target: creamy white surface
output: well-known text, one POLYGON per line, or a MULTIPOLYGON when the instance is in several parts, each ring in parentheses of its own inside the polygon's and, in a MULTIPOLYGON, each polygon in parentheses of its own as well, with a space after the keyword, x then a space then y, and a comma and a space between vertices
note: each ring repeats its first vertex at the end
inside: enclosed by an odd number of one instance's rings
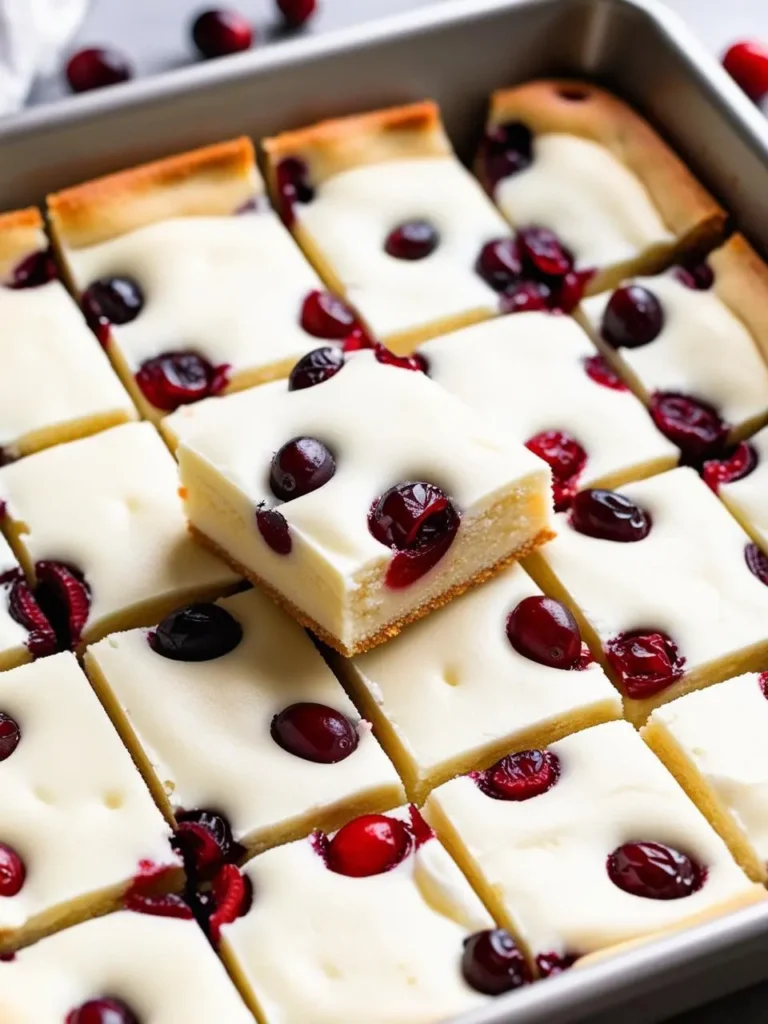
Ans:
POLYGON ((255 1024, 252 1014, 247 1010, 224 969, 195 921, 152 916, 123 911, 73 927, 18 953, 14 962, 0 964, 0 1019, 6 1024, 62 1024, 69 1012, 93 998, 107 996, 123 1000, 140 1020, 160 1024, 255 1024))
POLYGON ((347 297, 357 307, 373 332, 381 338, 427 326, 433 322, 479 309, 493 315, 498 309, 498 295, 473 269, 484 243, 510 234, 508 226, 478 184, 453 155, 390 161, 359 167, 335 175, 321 184, 312 203, 295 207, 296 219, 343 285, 347 297), (397 259, 388 255, 383 247, 391 230, 411 219, 429 220, 439 232, 440 244, 428 257, 415 261, 397 259))
POLYGON ((603 267, 635 258, 644 251, 673 241, 673 236, 666 227, 641 181, 605 147, 593 141, 569 134, 547 133, 534 138, 534 161, 528 168, 500 181, 495 190, 495 199, 510 221, 520 227, 535 225, 551 228, 573 252, 579 267, 603 267))
POLYGON ((768 426, 749 439, 749 443, 758 455, 758 464, 750 474, 740 480, 721 485, 719 491, 720 497, 739 519, 763 549, 768 550, 768 426))
MULTIPOLYGON (((28 630, 13 619, 8 608, 8 597, 10 589, 10 583, 5 587, 0 587, 0 653, 8 653, 18 649, 20 654, 25 646, 28 638, 28 630)), ((20 566, 7 541, 0 534, 0 576, 13 572, 21 573, 20 566)))
POLYGON ((542 430, 562 430, 574 437, 587 451, 588 461, 578 483, 582 487, 597 486, 607 477, 613 484, 622 482, 647 464, 662 460, 666 463, 658 468, 669 468, 677 460, 677 448, 658 431, 644 408, 630 391, 620 391, 595 383, 585 371, 585 360, 597 353, 584 331, 571 318, 530 311, 483 322, 429 342, 419 349, 428 361, 432 379, 491 419, 498 430, 510 439, 523 443, 542 430))
POLYGON ((64 653, 0 674, 0 708, 19 723, 22 738, 13 754, 0 764, 0 841, 12 846, 26 864, 26 881, 17 896, 0 899, 0 931, 22 928, 31 917, 107 888, 125 886, 139 873, 141 861, 178 866, 177 856, 170 847, 170 831, 72 653, 64 653))
MULTIPOLYGON (((489 1001, 468 987, 459 973, 464 938, 494 924, 461 873, 436 839, 430 839, 391 871, 371 877, 353 878, 330 872, 308 839, 269 851, 250 862, 245 871, 258 895, 249 914, 223 929, 223 940, 254 990, 263 1012, 264 1024, 361 1024, 434 1024, 489 1001), (361 935, 361 922, 369 923, 361 935)), ((408 821, 405 808, 395 814, 408 821)))
MULTIPOLYGON (((737 426, 754 417, 768 413, 768 371, 746 326, 717 296, 717 288, 706 291, 691 289, 680 283, 671 272, 660 276, 632 279, 635 283, 650 290, 661 303, 664 314, 664 328, 654 341, 634 349, 621 348, 611 356, 625 365, 634 376, 645 398, 657 391, 678 392, 705 400, 713 405, 727 423, 737 426)), ((600 338, 602 318, 612 293, 607 292, 585 300, 580 307, 595 337, 600 338)))
POLYGON ((557 783, 544 794, 518 803, 487 797, 470 777, 463 777, 447 783, 432 793, 425 812, 436 806, 450 819, 488 885, 493 886, 516 930, 535 954, 548 953, 582 955, 684 923, 688 919, 749 895, 752 886, 713 829, 627 722, 611 722, 568 737, 549 748, 560 758, 562 773, 557 783), (606 870, 606 859, 621 844, 640 841, 662 842, 686 853, 708 868, 707 880, 700 890, 682 899, 664 901, 633 896, 613 885, 606 870))

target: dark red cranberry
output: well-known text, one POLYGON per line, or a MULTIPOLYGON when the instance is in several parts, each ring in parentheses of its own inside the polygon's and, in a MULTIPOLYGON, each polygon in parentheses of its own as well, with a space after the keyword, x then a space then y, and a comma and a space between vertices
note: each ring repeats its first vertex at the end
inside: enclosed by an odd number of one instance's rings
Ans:
POLYGON ((65 1024, 140 1024, 139 1019, 122 1001, 111 998, 99 998, 88 1001, 72 1011, 67 1016, 65 1024))
POLYGON ((195 877, 205 877, 222 866, 226 862, 238 859, 243 852, 243 848, 234 841, 230 825, 224 816, 208 809, 178 812, 174 843, 175 847, 181 852, 188 872, 195 877))
POLYGON ((213 878, 211 901, 212 910, 208 919, 208 933, 214 944, 220 941, 222 927, 245 915, 252 905, 253 895, 250 880, 244 876, 234 864, 225 864, 213 878))
POLYGON ((0 962, 13 962, 16 958, 16 953, 12 951, 13 952, 0 953, 0 962))
POLYGON ((426 258, 438 247, 440 240, 439 232, 431 222, 419 219, 414 219, 402 223, 392 230, 386 239, 384 248, 387 254, 397 259, 408 261, 416 261, 426 258))
POLYGON ((612 882, 620 889, 635 896, 658 900, 668 900, 684 898, 700 890, 706 878, 706 871, 690 857, 676 849, 661 843, 647 841, 625 843, 610 854, 607 861, 607 872, 612 882))
POLYGON ((512 238, 503 238, 490 241, 483 246, 476 264, 476 271, 493 289, 502 293, 512 286, 518 283, 522 276, 523 268, 518 241, 512 238))
POLYGON ((171 660, 190 662, 210 661, 227 655, 239 645, 243 636, 242 626, 225 608, 213 603, 196 603, 174 611, 165 617, 153 632, 148 633, 149 644, 155 653, 171 660))
POLYGON ((563 244, 554 232, 542 227, 529 227, 518 231, 517 240, 522 259, 534 267, 536 271, 548 278, 553 277, 558 278, 563 277, 573 270, 574 262, 573 255, 563 244))
POLYGON ((679 447, 686 462, 696 465, 708 458, 715 457, 726 443, 728 428, 713 407, 707 403, 679 394, 658 392, 652 396, 649 407, 651 415, 656 425, 663 434, 679 447))
POLYGON ((747 442, 742 442, 726 457, 721 459, 709 460, 705 462, 702 471, 702 476, 705 482, 717 494, 721 485, 731 483, 744 478, 753 472, 758 463, 757 451, 747 442))
POLYGON ((425 482, 409 482, 394 486, 374 503, 368 518, 368 526, 373 536, 381 543, 397 551, 387 571, 386 583, 390 588, 399 589, 411 584, 422 577, 439 562, 453 542, 460 524, 460 512, 440 488, 425 482))
POLYGON ((309 169, 307 165, 302 159, 295 157, 286 157, 277 164, 275 172, 279 211, 284 222, 290 227, 294 221, 294 208, 296 204, 307 204, 313 200, 315 194, 314 189, 309 181, 309 169))
POLYGON ((26 872, 24 864, 20 856, 13 848, 6 844, 0 842, 0 897, 8 898, 16 896, 21 890, 25 882, 26 872))
POLYGON ((758 682, 764 697, 768 698, 768 672, 762 672, 759 676, 758 682))
POLYGON ((435 838, 435 834, 423 817, 418 809, 413 805, 409 805, 410 829, 417 848, 419 848, 428 841, 435 838))
POLYGON ((628 387, 611 366, 606 361, 601 355, 596 355, 585 358, 584 363, 585 371, 590 378, 596 383, 613 390, 622 391, 629 391, 628 387))
POLYGON ((305 495, 323 486, 333 477, 336 467, 334 456, 322 442, 312 437, 297 437, 282 446, 272 459, 270 477, 270 486, 274 495, 282 501, 288 501, 305 495))
POLYGON ((496 996, 531 983, 532 975, 525 957, 510 934, 504 929, 498 928, 475 933, 465 940, 462 962, 462 972, 465 980, 475 990, 487 995, 496 996))
POLYGON ((726 70, 749 97, 757 103, 761 101, 768 93, 768 47, 758 42, 746 41, 734 44, 727 51, 723 59, 723 65, 726 70))
POLYGON ((587 452, 576 439, 562 431, 552 430, 542 432, 529 439, 526 443, 527 448, 547 463, 552 468, 555 505, 556 511, 561 511, 569 506, 578 489, 578 479, 587 462, 587 452))
POLYGON ((292 28, 298 28, 308 21, 315 12, 317 7, 317 0, 277 0, 277 5, 287 25, 292 28))
POLYGON ((363 326, 358 324, 343 341, 342 348, 345 353, 353 352, 372 348, 373 344, 372 340, 363 326))
POLYGON ((571 313, 579 304, 584 296, 587 286, 595 274, 595 270, 591 268, 580 269, 567 272, 556 287, 551 305, 553 309, 566 313, 571 313))
POLYGON ((138 892, 130 892, 126 897, 124 903, 125 909, 150 916, 167 917, 179 919, 192 919, 194 915, 190 907, 181 896, 174 894, 152 895, 143 895, 138 892))
POLYGON ((188 351, 165 352, 144 362, 135 376, 137 385, 149 403, 162 411, 171 412, 182 406, 219 394, 227 386, 230 368, 226 365, 215 367, 207 360, 196 353, 188 351))
POLYGON ((335 375, 345 364, 344 352, 341 348, 334 346, 326 346, 307 353, 294 367, 289 376, 288 383, 288 390, 292 391, 305 389, 326 381, 335 375))
POLYGON ((104 345, 108 339, 110 324, 122 325, 131 322, 141 313, 144 303, 144 295, 139 285, 134 279, 123 276, 102 278, 92 283, 82 296, 82 309, 91 328, 104 345))
POLYGON ((224 9, 213 9, 201 13, 195 20, 192 26, 192 38, 196 48, 204 58, 218 58, 250 49, 254 36, 253 28, 246 18, 235 11, 224 9))
POLYGON ((392 365, 400 368, 423 373, 428 375, 428 366, 427 361, 424 356, 418 353, 408 356, 398 356, 380 343, 374 343, 373 348, 376 360, 381 363, 388 365, 392 365))
POLYGON ((289 525, 284 516, 277 509, 259 508, 256 512, 256 523, 262 537, 268 546, 279 555, 287 556, 292 551, 292 540, 289 525))
POLYGON ((685 660, 680 654, 674 641, 666 634, 660 631, 645 631, 637 630, 623 633, 607 642, 605 651, 609 664, 619 678, 623 689, 631 699, 644 699, 663 691, 683 675, 685 660))
POLYGON ((371 814, 356 818, 340 829, 328 843, 326 856, 329 870, 351 877, 366 877, 387 872, 403 861, 413 847, 413 837, 405 824, 399 819, 377 814, 371 814))
POLYGON ((557 600, 543 596, 530 596, 523 599, 509 615, 506 626, 508 639, 516 651, 531 660, 553 668, 572 669, 579 666, 582 655, 582 642, 578 624, 569 609, 557 600))
POLYGON ((679 282, 689 289, 703 291, 709 290, 714 284, 715 276, 713 271, 707 262, 701 262, 696 264, 682 265, 674 268, 674 275, 679 282))
POLYGON ((66 67, 66 75, 69 86, 73 92, 79 93, 117 84, 127 81, 133 76, 133 69, 129 60, 119 51, 109 48, 88 48, 75 53, 69 60, 66 67))
POLYGON ((58 272, 54 258, 50 248, 32 253, 15 266, 8 287, 17 290, 40 287, 57 278, 58 272))
POLYGON ((508 122, 491 127, 487 130, 481 148, 481 166, 486 187, 492 191, 501 180, 527 168, 533 162, 533 135, 529 128, 521 122, 508 122))
POLYGON ((0 582, 9 586, 8 595, 8 610, 11 618, 28 631, 26 646, 34 658, 45 657, 56 652, 58 648, 58 640, 54 629, 39 604, 32 590, 18 569, 0 582))
POLYGON ((307 702, 291 704, 274 717, 271 726, 271 734, 276 743, 290 754, 308 761, 325 764, 333 764, 348 758, 356 749, 359 743, 357 730, 345 715, 322 704, 307 702))
POLYGON ((750 571, 764 584, 768 587, 768 557, 755 543, 749 543, 745 548, 745 561, 750 571))
POLYGON ((617 492, 601 489, 587 489, 577 494, 573 500, 570 518, 570 525, 580 533, 600 539, 623 543, 639 542, 647 537, 651 529, 651 519, 648 513, 626 496, 617 492))
POLYGON ((542 979, 558 975, 571 968, 578 958, 575 954, 565 954, 563 955, 552 952, 540 954, 536 957, 536 963, 540 976, 542 979))
POLYGON ((533 749, 505 756, 489 768, 476 774, 475 780, 480 788, 486 795, 495 799, 518 802, 527 800, 544 794, 556 784, 560 776, 561 770, 560 762, 556 754, 549 750, 533 749))
POLYGON ((36 562, 35 571, 38 583, 35 596, 44 616, 51 625, 61 649, 74 648, 79 644, 89 616, 91 600, 90 589, 82 573, 74 567, 50 560, 36 562))
POLYGON ((0 762, 7 760, 15 751, 21 739, 21 731, 19 726, 15 719, 0 711, 0 762))
POLYGON ((303 302, 300 318, 301 327, 308 333, 321 339, 342 341, 357 327, 357 318, 352 309, 341 299, 326 291, 312 291, 306 297, 303 302))
POLYGON ((512 314, 521 312, 546 311, 550 308, 551 291, 547 286, 536 282, 522 281, 507 289, 501 297, 500 302, 501 313, 512 314))
POLYGON ((604 340, 614 348, 636 348, 648 344, 657 338, 664 326, 664 313, 658 298, 646 288, 639 285, 626 285, 616 290, 612 295, 604 311, 601 326, 601 334, 604 340))

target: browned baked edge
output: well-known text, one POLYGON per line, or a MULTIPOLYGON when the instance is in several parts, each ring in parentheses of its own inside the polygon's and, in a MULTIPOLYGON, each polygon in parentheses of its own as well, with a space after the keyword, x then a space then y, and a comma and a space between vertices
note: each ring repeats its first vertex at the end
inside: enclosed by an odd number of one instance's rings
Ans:
POLYGON ((463 582, 449 589, 431 601, 414 609, 401 618, 387 625, 352 649, 347 647, 289 600, 278 590, 229 555, 226 551, 191 524, 187 526, 194 539, 210 550, 226 563, 237 573, 260 589, 302 626, 312 631, 320 640, 343 656, 349 658, 365 653, 399 634, 405 627, 443 606, 469 589, 490 579, 510 564, 528 556, 535 550, 555 537, 554 531, 542 529, 532 540, 490 566, 482 569, 463 582))
POLYGON ((254 146, 248 137, 236 139, 176 155, 102 177, 47 196, 48 215, 58 246, 75 249, 100 243, 153 223, 175 217, 232 214, 255 195, 264 192, 263 182, 256 168, 254 146))
POLYGON ((743 235, 735 233, 725 245, 710 254, 708 261, 715 275, 714 291, 717 296, 745 325, 753 337, 763 357, 768 361, 768 265, 762 260, 743 235))
POLYGON ((34 252, 46 249, 48 244, 41 212, 35 207, 23 209, 0 214, 0 280, 8 279, 16 265, 24 258, 34 252))

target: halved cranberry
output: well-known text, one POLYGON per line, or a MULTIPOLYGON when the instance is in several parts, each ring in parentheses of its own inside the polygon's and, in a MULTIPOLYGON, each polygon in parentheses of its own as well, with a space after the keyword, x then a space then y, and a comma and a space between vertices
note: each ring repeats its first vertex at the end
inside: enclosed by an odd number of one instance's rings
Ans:
POLYGON ((307 204, 314 199, 315 191, 309 181, 309 169, 305 161, 296 157, 287 157, 280 161, 275 170, 277 195, 280 215, 287 226, 291 226, 295 218, 294 210, 295 204, 307 204))
POLYGON ((481 790, 488 796, 494 799, 518 802, 527 800, 544 794, 556 784, 560 776, 561 768, 559 758, 550 750, 533 749, 505 756, 489 768, 472 776, 481 790))
POLYGON ((374 343, 373 348, 376 360, 383 364, 396 366, 396 367, 426 374, 428 374, 428 363, 424 356, 418 353, 408 356, 401 356, 397 355, 380 343, 374 343))
POLYGON ((226 864, 219 871, 212 881, 212 903, 213 909, 208 920, 208 929, 211 940, 216 944, 220 941, 222 927, 245 915, 252 905, 253 895, 250 880, 243 875, 235 865, 226 864))
POLYGON ((164 353, 144 362, 136 374, 136 382, 143 395, 151 405, 160 410, 170 412, 180 407, 220 393, 227 387, 230 367, 226 365, 215 367, 205 358, 191 351, 176 351, 164 353))
POLYGON ((338 347, 326 346, 307 353, 294 367, 289 376, 288 383, 288 390, 292 391, 305 389, 326 381, 335 375, 346 364, 343 350, 338 347))
POLYGON ((44 616, 51 625, 61 649, 75 648, 79 643, 89 616, 91 600, 89 587, 81 571, 73 567, 49 559, 35 563, 35 572, 38 582, 35 596, 44 616))
POLYGON ((314 13, 317 7, 317 0, 277 0, 277 5, 287 25, 292 28, 297 28, 304 24, 314 13))
POLYGON ((617 887, 634 896, 658 900, 668 900, 684 898, 699 890, 706 879, 706 871, 690 857, 676 849, 665 844, 648 841, 625 843, 610 854, 607 861, 607 871, 611 880, 617 887))
POLYGON ((256 518, 257 526, 262 537, 269 547, 279 555, 286 556, 292 551, 292 540, 289 525, 284 516, 277 509, 259 508, 256 512, 256 518))
POLYGON ((661 432, 679 447, 686 461, 695 465, 718 454, 727 439, 728 427, 710 404, 681 394, 658 392, 651 397, 649 409, 654 422, 661 432))
POLYGON ((702 471, 702 476, 705 482, 717 494, 721 485, 731 483, 744 478, 753 472, 758 463, 758 456, 756 450, 746 442, 740 442, 729 456, 721 459, 709 460, 704 463, 702 471))
POLYGON ((180 811, 176 816, 177 824, 174 839, 174 845, 182 855, 188 872, 196 877, 208 875, 228 861, 239 859, 244 849, 234 841, 230 824, 223 815, 209 810, 180 811))
POLYGON ((148 634, 148 641, 154 652, 170 660, 189 662, 210 661, 227 655, 239 645, 243 636, 242 626, 233 615, 219 605, 205 602, 186 606, 167 615, 156 628, 148 634))
POLYGON ((58 648, 58 640, 53 627, 46 616, 21 571, 17 570, 0 582, 9 585, 8 598, 8 610, 11 618, 28 631, 26 646, 34 658, 45 657, 56 652, 58 648))
POLYGON ((316 290, 309 293, 303 301, 300 319, 301 326, 308 333, 321 339, 343 341, 357 325, 357 319, 353 310, 342 300, 329 292, 316 290))
POLYGON ((664 690, 683 675, 685 660, 680 654, 676 644, 667 634, 660 631, 648 631, 636 630, 625 632, 607 642, 605 652, 610 665, 619 678, 623 689, 629 698, 640 699, 650 697, 664 690))
POLYGON ((150 916, 166 917, 178 919, 192 919, 194 915, 190 907, 181 896, 175 894, 151 895, 143 895, 137 892, 130 892, 124 901, 125 909, 150 916))
POLYGON ((711 267, 705 261, 701 263, 676 266, 673 270, 674 275, 679 282, 689 289, 703 291, 709 290, 714 284, 715 276, 711 267))
POLYGON ((252 45, 254 33, 251 24, 238 12, 225 9, 213 9, 201 13, 194 21, 192 27, 192 39, 199 53, 205 58, 216 58, 248 50, 252 45))
POLYGON ((750 571, 764 584, 768 587, 768 557, 755 543, 748 543, 745 548, 745 561, 750 571))
POLYGON ((587 453, 577 440, 563 431, 551 430, 539 433, 525 443, 527 448, 543 460, 551 467, 554 479, 555 501, 555 509, 560 512, 569 505, 577 490, 578 478, 587 463, 587 453))
POLYGON ((346 759, 356 750, 359 740, 357 730, 345 715, 325 705, 309 702, 300 702, 288 706, 273 718, 271 726, 272 739, 283 749, 294 756, 316 763, 333 764, 346 759))
POLYGON ((274 456, 271 463, 270 486, 273 494, 282 501, 288 501, 305 495, 325 485, 335 474, 336 465, 334 457, 328 448, 320 441, 311 437, 297 437, 282 446, 274 456))
POLYGON ((614 348, 636 348, 648 344, 657 338, 664 326, 664 313, 658 298, 646 288, 639 285, 626 285, 616 290, 612 295, 604 311, 601 326, 601 336, 614 348))
POLYGON ((15 719, 0 711, 0 762, 7 760, 15 751, 21 739, 21 731, 19 726, 15 719))
POLYGON ((623 543, 631 543, 643 540, 651 532, 651 516, 634 502, 623 494, 605 489, 587 489, 576 495, 573 501, 570 517, 570 525, 581 534, 600 539, 623 543))
POLYGON ((454 504, 440 488, 425 482, 409 482, 394 486, 374 503, 368 517, 369 530, 379 542, 397 551, 387 570, 386 585, 393 589, 398 589, 409 585, 422 577, 438 563, 452 545, 460 524, 460 513, 454 504))
POLYGON ((371 814, 356 818, 340 829, 327 845, 326 855, 328 868, 337 873, 351 877, 367 877, 390 871, 402 862, 412 849, 413 837, 405 824, 399 819, 377 814, 371 814))
POLYGON ((493 190, 500 180, 526 169, 533 162, 533 134, 523 122, 515 121, 496 125, 487 130, 481 148, 481 164, 486 187, 489 191, 493 190))
POLYGON ((482 248, 476 264, 476 271, 495 291, 502 292, 518 282, 522 276, 523 268, 519 245, 517 240, 513 238, 502 238, 487 242, 482 248))
POLYGON ((17 290, 40 287, 57 278, 58 272, 51 249, 33 252, 14 267, 8 286, 12 289, 17 290))
POLYGON ((507 617, 506 630, 509 641, 517 652, 535 662, 557 669, 573 669, 579 665, 582 657, 582 642, 578 624, 568 608, 555 599, 537 595, 524 598, 507 617))
POLYGON ((140 1024, 139 1018, 122 1001, 111 998, 98 998, 89 1001, 68 1013, 65 1024, 140 1024))
POLYGON ((8 898, 16 896, 22 890, 26 877, 26 872, 24 864, 18 853, 10 846, 0 842, 0 897, 8 898))
POLYGON ((551 290, 547 286, 536 282, 522 281, 507 289, 501 297, 500 302, 501 313, 508 314, 536 311, 547 311, 550 307, 551 290))
POLYGON ((475 933, 465 940, 462 961, 462 973, 465 980, 473 989, 484 994, 494 996, 519 988, 532 982, 532 975, 525 957, 509 932, 504 929, 498 928, 475 933))
POLYGON ((532 265, 538 272, 546 277, 563 277, 573 270, 574 260, 572 253, 563 244, 554 232, 548 229, 540 227, 528 227, 518 231, 517 240, 522 259, 532 265))
POLYGON ((768 48, 762 43, 751 41, 735 43, 727 51, 723 59, 723 66, 736 82, 753 101, 760 102, 768 93, 768 48))
POLYGON ((92 283, 82 296, 82 309, 91 328, 104 345, 108 339, 110 324, 122 325, 133 321, 142 311, 144 304, 144 295, 139 285, 134 279, 124 276, 113 276, 99 279, 92 283))
POLYGON ((628 387, 611 366, 606 361, 601 355, 596 355, 585 358, 584 362, 585 370, 588 376, 596 383, 613 390, 622 391, 629 391, 628 387))
POLYGON ((439 246, 440 236, 432 222, 420 219, 415 219, 401 223, 390 232, 386 239, 384 248, 387 254, 397 259, 408 261, 417 261, 427 257, 439 246))
POLYGON ((571 954, 557 954, 552 952, 540 954, 536 957, 536 963, 540 976, 542 979, 558 975, 571 968, 578 958, 578 956, 571 954))
POLYGON ((66 67, 66 75, 68 83, 73 92, 79 93, 117 84, 127 81, 133 76, 133 68, 128 58, 118 51, 112 48, 95 47, 82 50, 74 54, 69 60, 66 67))

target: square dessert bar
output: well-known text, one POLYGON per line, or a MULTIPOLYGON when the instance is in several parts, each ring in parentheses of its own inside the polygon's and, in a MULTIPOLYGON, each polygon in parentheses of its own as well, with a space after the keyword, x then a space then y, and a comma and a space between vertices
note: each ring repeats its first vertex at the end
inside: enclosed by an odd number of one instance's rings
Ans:
POLYGON ((181 861, 170 845, 170 830, 72 654, 67 652, 0 674, 0 953, 29 943, 46 934, 118 907, 126 894, 143 887, 171 890, 182 885, 181 861))
MULTIPOLYGON (((486 1003, 488 997, 472 986, 471 952, 478 942, 488 943, 494 923, 461 873, 415 809, 402 808, 386 816, 372 815, 354 819, 332 837, 321 833, 256 857, 244 870, 255 895, 250 911, 222 929, 221 953, 261 1024, 340 1024, 344 1022, 434 1024, 486 1003), (371 924, 362 937, 362 921, 371 924)), ((524 980, 528 967, 511 943, 499 946, 509 985, 524 980)))
POLYGON ((131 423, 40 452, 0 470, 0 498, 4 503, 3 529, 45 608, 49 608, 60 642, 73 646, 93 642, 113 630, 151 624, 178 604, 199 597, 217 596, 236 585, 237 577, 216 558, 193 543, 186 530, 173 458, 150 423, 131 423))
POLYGON ((326 122, 265 140, 272 192, 283 217, 329 287, 345 296, 363 317, 369 329, 395 352, 408 353, 422 340, 454 328, 495 315, 499 310, 499 296, 477 265, 485 246, 509 235, 509 227, 456 156, 443 127, 436 104, 425 102, 326 122))
POLYGON ((550 538, 550 474, 547 466, 521 446, 504 443, 479 416, 421 373, 416 358, 393 363, 389 352, 365 351, 331 363, 299 364, 289 379, 197 406, 173 427, 181 431, 179 463, 188 519, 195 534, 340 653, 351 656, 393 637, 400 629, 550 538))
POLYGON ((593 292, 612 286, 629 273, 652 272, 661 268, 682 252, 703 251, 720 243, 726 232, 726 214, 646 121, 620 100, 590 83, 570 80, 540 80, 493 94, 487 130, 478 158, 478 174, 508 220, 518 228, 533 225, 550 230, 573 255, 578 269, 595 271, 589 287, 593 292))
POLYGON ((179 406, 222 391, 235 390, 287 375, 294 363, 324 338, 341 342, 357 328, 355 316, 346 305, 328 294, 267 201, 250 140, 241 138, 99 179, 49 197, 49 214, 59 249, 86 312, 145 417, 156 419, 179 406))
POLYGON ((551 466, 557 510, 567 507, 578 489, 596 486, 613 487, 672 468, 677 463, 678 449, 659 432, 645 410, 621 379, 609 368, 580 327, 569 318, 542 312, 526 312, 475 325, 429 342, 419 350, 427 362, 430 376, 452 393, 493 420, 505 437, 521 442, 551 466))
POLYGON ((402 802, 405 795, 395 770, 305 632, 263 595, 253 589, 215 604, 196 604, 172 613, 155 629, 114 634, 88 649, 85 662, 90 678, 169 820, 183 830, 185 821, 204 828, 207 814, 223 821, 223 829, 248 855, 307 834, 315 828, 333 829, 362 812, 386 810, 402 802))
POLYGON ((83 436, 137 417, 135 407, 87 326, 80 311, 59 280, 39 211, 33 208, 0 215, 0 318, 3 324, 2 358, 4 371, 0 377, 0 460, 4 463, 53 444, 83 436))
POLYGON ((676 267, 660 276, 629 279, 614 291, 597 295, 584 301, 578 313, 604 355, 648 406, 658 427, 695 461, 759 429, 768 419, 768 321, 760 308, 768 304, 768 269, 742 239, 735 237, 705 263, 690 267, 676 267))
POLYGON ((765 811, 768 801, 768 751, 765 740, 768 723, 768 677, 749 673, 699 692, 684 696, 654 711, 642 732, 644 739, 659 756, 727 843, 736 859, 753 880, 765 883, 768 878, 768 822, 765 811))
POLYGON ((731 856, 725 844, 628 722, 612 722, 578 733, 548 747, 507 756, 487 771, 455 779, 436 790, 425 805, 425 815, 496 917, 534 959, 540 975, 546 976, 572 964, 575 960, 696 923, 767 897, 763 888, 750 882, 731 856))
POLYGON ((621 716, 621 699, 582 641, 572 613, 553 599, 546 598, 519 566, 510 566, 488 583, 456 599, 391 642, 338 666, 358 705, 371 720, 405 780, 410 798, 421 804, 432 788, 456 775, 483 768, 507 752, 545 744, 582 728, 621 716))
POLYGON ((123 911, 78 925, 22 951, 10 962, 0 962, 0 1020, 12 1024, 125 1024, 150 1020, 155 1024, 214 1024, 254 1024, 254 1019, 194 920, 163 917, 123 911))
POLYGON ((692 468, 680 468, 614 491, 596 489, 580 492, 569 513, 556 516, 557 538, 525 565, 542 589, 570 606, 593 652, 602 660, 625 697, 625 716, 640 724, 654 708, 685 693, 739 674, 768 667, 768 573, 761 575, 761 564, 747 535, 692 468))

